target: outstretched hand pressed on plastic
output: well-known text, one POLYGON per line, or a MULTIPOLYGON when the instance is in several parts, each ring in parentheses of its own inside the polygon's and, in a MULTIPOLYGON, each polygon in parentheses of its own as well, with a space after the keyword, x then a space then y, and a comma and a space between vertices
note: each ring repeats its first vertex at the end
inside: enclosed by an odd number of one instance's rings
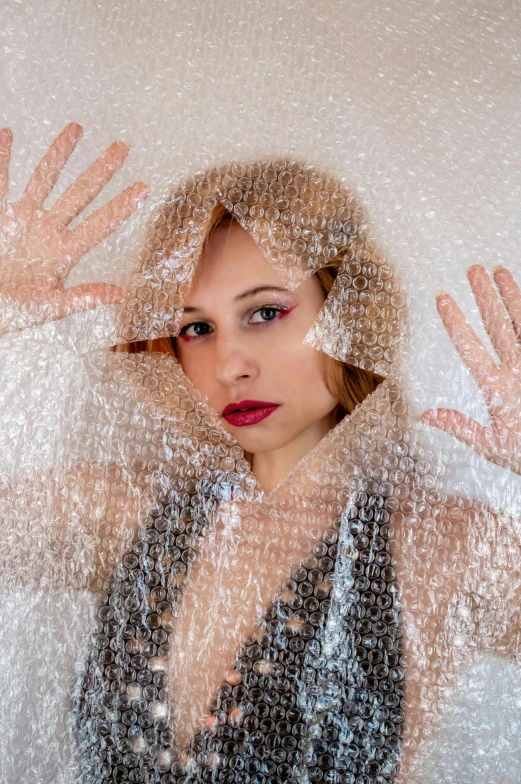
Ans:
POLYGON ((63 288, 67 276, 84 254, 116 230, 147 197, 149 189, 144 183, 136 182, 71 230, 67 227, 93 200, 122 165, 130 148, 122 142, 115 142, 69 187, 50 209, 44 209, 44 204, 84 130, 78 123, 70 123, 58 135, 36 168, 21 198, 13 203, 8 203, 9 166, 13 136, 9 128, 0 129, 0 334, 24 328, 105 305, 124 301, 124 294, 120 287, 105 283, 92 283, 63 288))
POLYGON ((490 413, 491 425, 486 427, 470 417, 452 409, 431 409, 422 414, 421 421, 446 431, 465 443, 490 461, 521 474, 521 293, 510 272, 501 266, 494 271, 494 279, 504 304, 503 306, 484 268, 478 264, 469 269, 468 278, 485 326, 501 363, 496 363, 468 323, 454 300, 447 294, 441 294, 437 299, 438 311, 455 347, 481 388, 490 413))

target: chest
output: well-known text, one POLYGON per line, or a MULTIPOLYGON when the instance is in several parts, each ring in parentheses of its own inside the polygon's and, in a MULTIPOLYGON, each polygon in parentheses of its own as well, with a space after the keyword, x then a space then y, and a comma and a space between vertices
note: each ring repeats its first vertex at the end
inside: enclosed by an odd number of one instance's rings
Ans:
MULTIPOLYGON (((217 709, 216 695, 235 692, 236 697, 243 692, 240 659, 242 655, 253 662, 261 660, 256 666, 260 678, 270 675, 270 664, 282 658, 289 644, 288 625, 296 630, 311 617, 318 623, 321 603, 328 595, 334 562, 332 556, 336 534, 331 528, 329 545, 311 539, 307 531, 283 531, 274 520, 258 522, 255 536, 244 519, 233 525, 229 520, 215 524, 206 536, 204 545, 188 576, 174 624, 169 669, 171 707, 177 747, 183 750, 198 729, 213 721, 211 714, 217 709), (274 618, 275 606, 282 601, 292 604, 292 617, 274 618), (278 648, 266 653, 275 632, 278 648)), ((239 720, 241 709, 233 701, 226 704, 229 721, 239 720)))

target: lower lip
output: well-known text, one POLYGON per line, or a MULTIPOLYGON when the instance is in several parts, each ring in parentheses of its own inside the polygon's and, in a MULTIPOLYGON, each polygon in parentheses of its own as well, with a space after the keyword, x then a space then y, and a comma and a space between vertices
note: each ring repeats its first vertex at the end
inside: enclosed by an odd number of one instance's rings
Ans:
POLYGON ((253 425, 263 420, 279 407, 278 405, 276 406, 262 407, 230 413, 224 417, 229 424, 240 427, 244 426, 253 425))

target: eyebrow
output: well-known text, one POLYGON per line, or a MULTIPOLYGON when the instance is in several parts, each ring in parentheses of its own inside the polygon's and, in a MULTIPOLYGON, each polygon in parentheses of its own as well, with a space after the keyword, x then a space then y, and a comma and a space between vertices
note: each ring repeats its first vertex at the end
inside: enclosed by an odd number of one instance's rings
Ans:
MULTIPOLYGON (((287 292, 289 289, 271 285, 260 285, 246 290, 234 298, 234 301, 241 301, 264 291, 274 291, 287 292)), ((201 309, 196 307, 185 307, 183 310, 184 313, 188 313, 201 312, 201 309)))

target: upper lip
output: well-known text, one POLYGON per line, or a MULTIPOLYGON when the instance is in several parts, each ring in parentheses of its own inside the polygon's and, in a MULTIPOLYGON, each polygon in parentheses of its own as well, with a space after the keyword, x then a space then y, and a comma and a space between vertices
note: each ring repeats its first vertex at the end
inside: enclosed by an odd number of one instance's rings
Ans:
POLYGON ((279 405, 275 403, 257 400, 252 400, 246 399, 236 403, 231 403, 226 406, 222 412, 222 416, 226 416, 237 411, 253 408, 270 407, 279 405))

